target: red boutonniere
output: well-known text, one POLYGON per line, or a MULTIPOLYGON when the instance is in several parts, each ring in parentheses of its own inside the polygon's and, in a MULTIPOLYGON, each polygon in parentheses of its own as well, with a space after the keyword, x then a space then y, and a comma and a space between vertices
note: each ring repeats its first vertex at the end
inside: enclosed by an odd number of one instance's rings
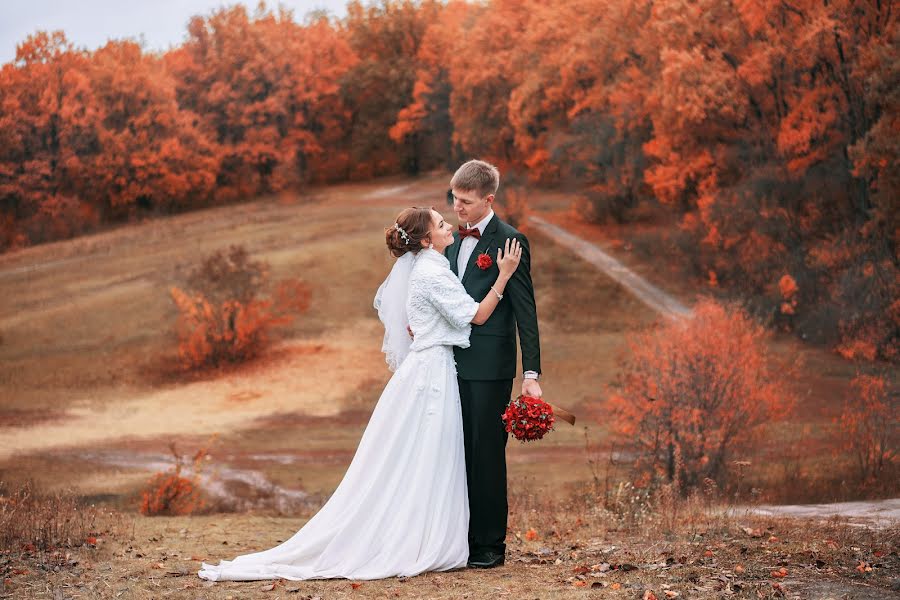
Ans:
POLYGON ((480 269, 485 270, 489 268, 493 265, 493 261, 490 256, 486 253, 482 253, 477 257, 476 264, 480 269))

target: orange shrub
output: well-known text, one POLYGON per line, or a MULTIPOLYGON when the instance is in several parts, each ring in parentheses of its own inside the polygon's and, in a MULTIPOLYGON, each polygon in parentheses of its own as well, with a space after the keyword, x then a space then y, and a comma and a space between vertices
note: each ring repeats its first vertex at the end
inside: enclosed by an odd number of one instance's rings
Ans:
POLYGON ((845 448, 853 454, 860 479, 865 482, 877 480, 897 458, 898 430, 898 394, 885 375, 858 374, 851 382, 851 395, 846 399, 843 412, 838 420, 844 437, 845 448))
POLYGON ((193 473, 191 479, 182 475, 183 461, 181 456, 177 453, 173 442, 170 447, 174 457, 175 463, 172 469, 166 472, 157 472, 150 480, 141 494, 140 512, 146 516, 161 515, 184 515, 191 514, 207 505, 203 496, 202 491, 198 483, 202 470, 202 462, 207 456, 206 448, 198 450, 193 459, 193 473))
POLYGON ((629 341, 631 359, 626 361, 609 405, 615 430, 638 450, 638 467, 678 484, 684 492, 707 478, 723 483, 726 464, 736 447, 760 434, 763 425, 786 414, 794 402, 788 383, 792 365, 775 368, 766 349, 766 331, 738 307, 721 305, 710 299, 702 299, 696 306, 692 317, 667 323, 653 330, 633 335, 629 341))
POLYGON ((239 362, 256 356, 268 340, 268 334, 274 326, 287 324, 309 307, 311 291, 303 282, 289 279, 280 281, 271 299, 257 299, 255 296, 268 279, 268 264, 249 260, 246 250, 239 246, 231 246, 227 256, 220 251, 205 259, 201 267, 191 275, 189 285, 194 289, 188 292, 172 286, 170 293, 179 311, 176 328, 179 341, 178 354, 183 368, 188 369, 219 365, 226 362, 239 362))

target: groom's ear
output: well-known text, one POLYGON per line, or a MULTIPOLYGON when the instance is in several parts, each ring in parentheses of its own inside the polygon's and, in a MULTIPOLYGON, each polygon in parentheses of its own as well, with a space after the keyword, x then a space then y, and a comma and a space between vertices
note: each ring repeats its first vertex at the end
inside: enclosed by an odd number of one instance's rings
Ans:
POLYGON ((495 198, 495 194, 490 194, 484 198, 487 205, 491 205, 493 201, 495 198))

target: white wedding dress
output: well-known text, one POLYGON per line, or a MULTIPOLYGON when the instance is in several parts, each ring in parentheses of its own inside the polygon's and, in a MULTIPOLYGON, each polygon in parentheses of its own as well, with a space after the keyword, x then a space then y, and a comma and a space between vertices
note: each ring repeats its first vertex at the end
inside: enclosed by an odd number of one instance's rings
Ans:
MULTIPOLYGON (((400 302, 416 339, 410 344, 403 326, 405 353, 388 352, 389 340, 386 334, 385 349, 394 372, 380 397, 345 476, 324 506, 294 535, 274 548, 221 561, 219 565, 203 563, 198 575, 207 580, 311 579, 340 578, 367 580, 465 567, 468 557, 468 504, 461 414, 453 346, 469 347, 470 323, 479 305, 467 294, 442 254, 432 249, 424 249, 416 255, 401 256, 391 276, 404 260, 409 264, 406 303, 400 302)), ((376 309, 379 305, 387 279, 376 297, 376 309)), ((395 327, 393 343, 399 342, 395 327)))

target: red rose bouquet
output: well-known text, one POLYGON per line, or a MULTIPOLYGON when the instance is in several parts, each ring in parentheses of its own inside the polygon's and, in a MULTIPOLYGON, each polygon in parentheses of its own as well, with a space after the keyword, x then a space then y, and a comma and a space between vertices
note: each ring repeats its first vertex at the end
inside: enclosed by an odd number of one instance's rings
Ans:
POLYGON ((555 420, 553 407, 542 399, 525 396, 520 396, 510 402, 506 410, 501 417, 505 425, 505 430, 523 442, 540 439, 548 432, 553 429, 553 425, 555 420))

